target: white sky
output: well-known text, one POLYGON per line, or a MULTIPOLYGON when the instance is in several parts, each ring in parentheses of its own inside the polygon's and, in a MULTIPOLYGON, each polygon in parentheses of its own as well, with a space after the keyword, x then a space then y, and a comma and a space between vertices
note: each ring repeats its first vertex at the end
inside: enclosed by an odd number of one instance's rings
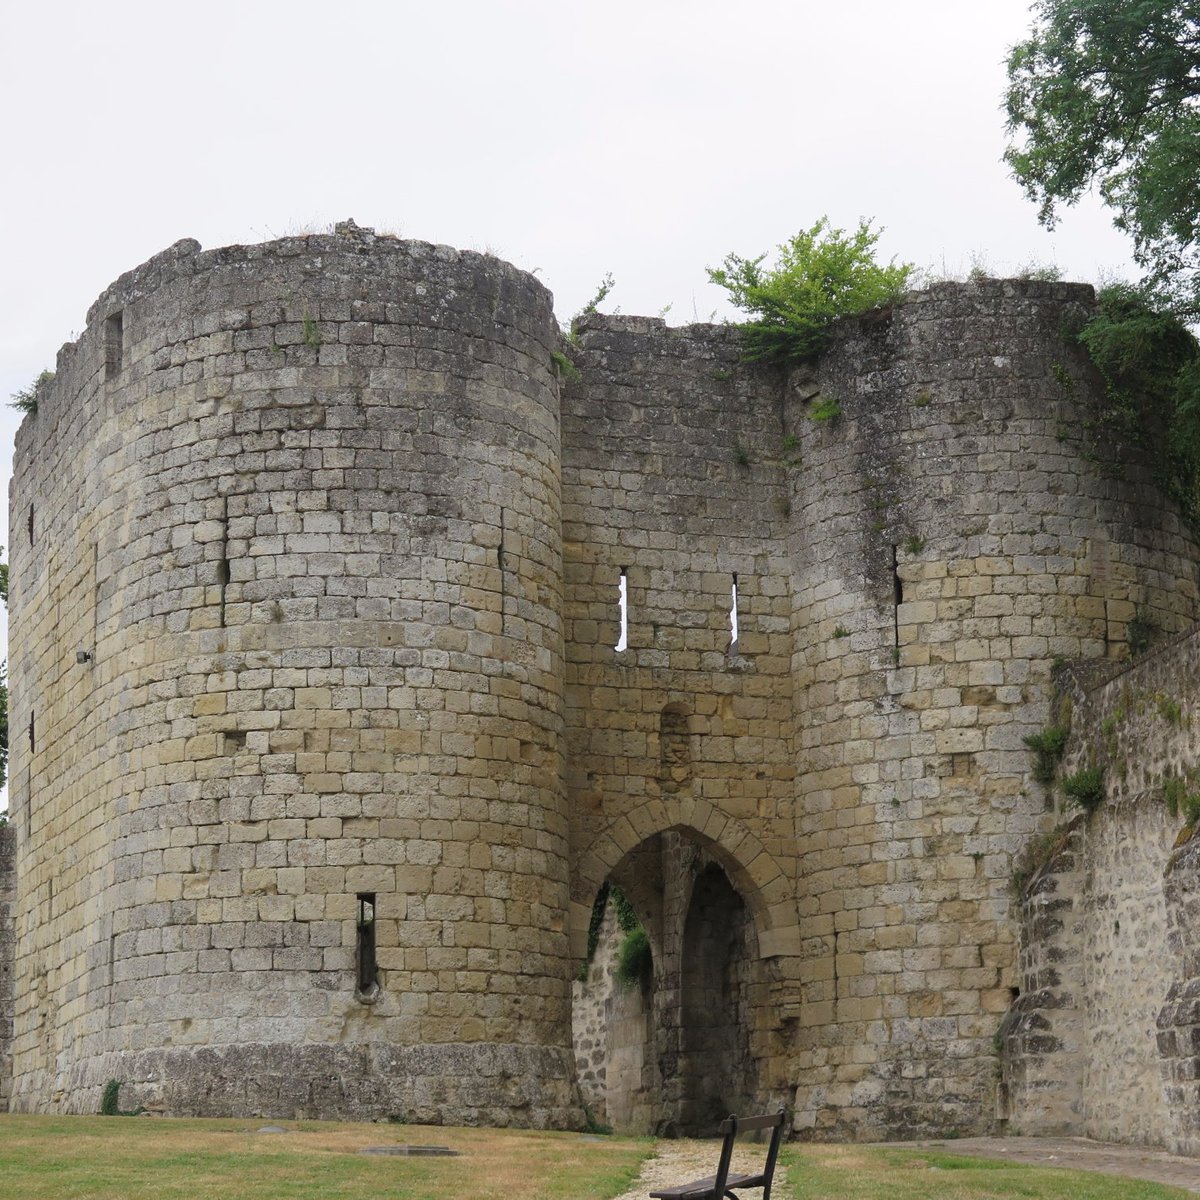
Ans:
MULTIPOLYGON (((617 280, 605 309, 653 315, 669 304, 671 323, 731 315, 704 273, 731 251, 753 257, 826 214, 836 226, 853 227, 864 215, 885 228, 882 252, 943 274, 964 274, 978 260, 997 275, 1052 261, 1072 280, 1129 274, 1128 244, 1096 203, 1068 212, 1055 232, 1046 232, 1003 165, 1003 59, 1031 24, 1025 0, 606 0, 585 4, 564 0, 211 0, 187 4, 172 0, 0 0, 0 110, 5 114, 0 195, 0 403, 53 363, 58 347, 81 329, 88 306, 112 279, 180 238, 195 237, 206 247, 271 238, 347 217, 406 236, 496 252, 549 284, 563 322, 588 300, 607 271, 617 280)), ((7 482, 18 412, 0 407, 0 476, 7 482)))

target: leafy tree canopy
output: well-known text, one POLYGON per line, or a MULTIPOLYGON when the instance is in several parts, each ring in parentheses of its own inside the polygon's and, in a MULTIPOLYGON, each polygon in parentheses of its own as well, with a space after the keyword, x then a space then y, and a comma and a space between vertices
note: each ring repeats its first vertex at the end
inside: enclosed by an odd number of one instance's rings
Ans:
POLYGON ((1040 220, 1052 228, 1059 205, 1071 205, 1094 185, 1115 214, 1114 223, 1133 237, 1136 259, 1149 273, 1149 286, 1168 295, 1176 312, 1189 317, 1200 315, 1200 256, 1197 252, 1200 204, 1200 9, 1195 0, 1037 0, 1032 35, 1012 49, 1008 62, 1007 114, 1009 132, 1017 137, 1005 157, 1029 197, 1040 205, 1040 220))
POLYGON ((797 361, 814 355, 827 340, 833 322, 839 317, 867 312, 895 301, 907 285, 912 268, 909 264, 880 265, 874 258, 879 236, 864 219, 853 234, 830 227, 825 217, 807 230, 803 230, 779 247, 777 265, 764 269, 765 254, 748 260, 730 253, 720 268, 708 270, 709 279, 727 290, 733 304, 753 317, 742 326, 747 360, 797 361))

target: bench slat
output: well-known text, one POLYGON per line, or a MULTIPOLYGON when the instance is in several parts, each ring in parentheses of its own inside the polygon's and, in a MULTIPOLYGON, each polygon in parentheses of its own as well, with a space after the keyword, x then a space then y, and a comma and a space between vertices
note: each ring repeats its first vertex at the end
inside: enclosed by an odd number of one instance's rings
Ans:
MULTIPOLYGON (((773 1114, 742 1118, 736 1118, 738 1134, 774 1127, 782 1124, 785 1116, 783 1112, 773 1114)), ((731 1126, 728 1118, 721 1126, 721 1133, 726 1133, 731 1126)))
MULTIPOLYGON (((649 1197, 663 1200, 708 1200, 712 1195, 716 1179, 715 1175, 674 1187, 649 1193, 649 1197)), ((725 1189, 755 1187, 761 1187, 766 1183, 763 1175, 730 1174, 726 1179, 725 1189)))
POLYGON ((733 1189, 762 1188, 762 1200, 769 1199, 786 1112, 782 1109, 775 1114, 754 1116, 740 1119, 732 1115, 719 1126, 723 1137, 717 1171, 714 1175, 672 1187, 650 1192, 651 1200, 723 1200, 727 1197, 735 1197, 733 1189), (737 1134, 768 1128, 773 1129, 762 1172, 750 1175, 729 1172, 730 1161, 737 1134))

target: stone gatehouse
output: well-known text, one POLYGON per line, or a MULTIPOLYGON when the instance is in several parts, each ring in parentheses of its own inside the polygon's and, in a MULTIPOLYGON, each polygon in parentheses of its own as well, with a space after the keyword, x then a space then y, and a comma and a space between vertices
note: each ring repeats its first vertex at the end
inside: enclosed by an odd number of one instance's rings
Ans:
POLYGON ((628 1128, 703 1129, 721 1110, 786 1102, 801 1136, 867 1137, 987 1130, 1002 1112, 995 1035, 1019 992, 1013 859, 1056 818, 1022 739, 1048 723, 1055 659, 1122 659, 1135 613, 1175 631, 1197 618, 1197 548, 1137 454, 1096 436, 1098 382, 1067 336, 1094 304, 1087 286, 1001 280, 939 285, 872 317, 845 322, 819 361, 790 371, 741 363, 734 328, 592 314, 564 339, 541 282, 493 257, 376 236, 349 223, 334 234, 207 251, 184 240, 118 280, 97 300, 18 433, 11 499, 11 827, 16 852, 10 1106, 21 1111, 94 1111, 109 1078, 151 1111, 571 1126, 582 1121, 581 1096, 628 1128), (636 993, 605 990, 611 937, 571 1002, 597 892, 617 884, 649 932, 654 974, 636 993))

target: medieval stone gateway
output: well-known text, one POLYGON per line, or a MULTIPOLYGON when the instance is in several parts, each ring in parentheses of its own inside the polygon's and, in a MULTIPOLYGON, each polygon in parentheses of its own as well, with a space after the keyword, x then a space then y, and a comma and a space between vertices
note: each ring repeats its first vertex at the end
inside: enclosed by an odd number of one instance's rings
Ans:
POLYGON ((788 1103, 798 1134, 857 1138, 989 1130, 1013 1099, 997 1074, 997 1032, 1019 989, 1013 858, 1056 818, 1021 739, 1048 724, 1054 659, 1122 658, 1135 612, 1171 631, 1197 619, 1197 549, 1138 457, 1094 435, 1098 382, 1065 336, 1094 303, 1089 287, 1039 282, 947 283, 842 328, 819 362, 789 372, 742 364, 733 328, 592 315, 565 341, 542 283, 493 257, 376 236, 349 223, 334 234, 207 251, 184 240, 115 282, 97 301, 18 434, 11 498, 11 822, 17 874, 0 907, 1 981, 4 1095, 15 1111, 96 1111, 106 1081, 121 1079, 123 1102, 165 1112, 578 1126, 584 1099, 627 1128, 699 1129, 724 1107, 788 1103), (655 970, 642 991, 605 991, 603 960, 577 985, 594 898, 607 881, 623 889, 649 933, 655 970))

